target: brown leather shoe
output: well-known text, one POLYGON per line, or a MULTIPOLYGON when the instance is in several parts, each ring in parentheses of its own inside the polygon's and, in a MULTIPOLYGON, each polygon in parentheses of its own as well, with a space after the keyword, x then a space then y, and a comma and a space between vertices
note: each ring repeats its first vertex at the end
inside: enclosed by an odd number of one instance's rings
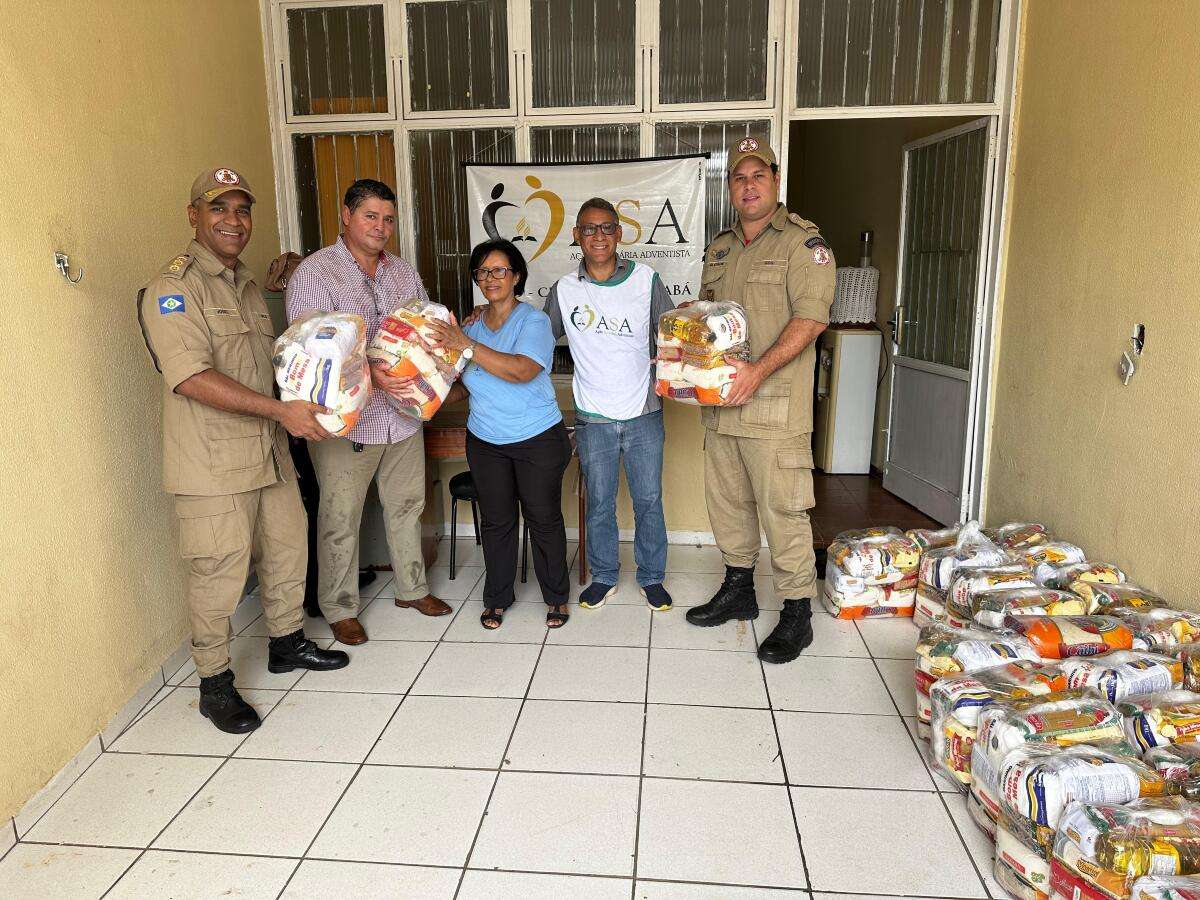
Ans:
POLYGON ((428 593, 425 597, 412 601, 395 600, 395 606, 402 608, 414 608, 423 615, 436 617, 449 614, 454 610, 449 605, 428 593))
POLYGON ((368 636, 357 618, 352 617, 332 623, 330 627, 336 640, 344 644, 354 646, 367 642, 368 636))

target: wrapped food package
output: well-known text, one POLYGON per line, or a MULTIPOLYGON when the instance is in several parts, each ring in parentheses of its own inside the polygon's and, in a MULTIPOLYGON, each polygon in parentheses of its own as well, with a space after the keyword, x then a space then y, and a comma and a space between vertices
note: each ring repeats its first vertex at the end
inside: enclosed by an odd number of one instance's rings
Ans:
POLYGON ((1060 589, 1068 589, 1074 581, 1103 584, 1117 584, 1126 582, 1126 575, 1121 569, 1111 563, 1094 563, 1085 561, 1053 568, 1047 571, 1039 583, 1045 586, 1060 589))
POLYGON ((1039 657, 1030 645, 1018 635, 985 631, 977 629, 960 629, 936 623, 920 631, 915 650, 914 680, 916 695, 917 718, 919 722, 931 722, 932 712, 929 690, 937 680, 949 676, 973 672, 1021 659, 1037 662, 1039 657))
POLYGON ((1129 740, 1142 753, 1151 749, 1177 743, 1191 743, 1200 741, 1200 693, 1183 690, 1173 690, 1147 696, 1133 697, 1122 702, 1119 708, 1124 717, 1125 730, 1129 740))
POLYGON ((984 628, 997 629, 1005 626, 1009 617, 1022 615, 1059 616, 1083 615, 1087 603, 1077 595, 1069 592, 1043 587, 1018 587, 985 592, 975 595, 972 601, 973 623, 984 628))
POLYGON ((946 621, 947 617, 946 606, 946 593, 922 583, 918 580, 915 593, 913 619, 913 624, 919 628, 925 628, 934 623, 946 621))
POLYGON ((1182 789, 1186 785, 1190 785, 1189 794, 1194 793, 1200 786, 1200 742, 1174 744, 1153 748, 1145 752, 1143 760, 1164 778, 1168 782, 1182 789))
POLYGON ((1048 850, 1035 841, 1009 817, 1003 814, 994 825, 995 830, 994 877, 997 883, 1011 895, 1019 900, 1047 900, 1050 883, 1050 855, 1048 850))
POLYGON ((1095 803, 1126 803, 1141 797, 1157 797, 1166 794, 1167 782, 1155 770, 1139 759, 1084 744, 1063 748, 1028 743, 1009 752, 1002 763, 999 775, 999 798, 1004 811, 1034 843, 1050 849, 1061 814, 1072 801, 1095 803))
POLYGON ((1200 640, 1200 614, 1164 608, 1156 608, 1141 612, 1121 614, 1121 619, 1134 633, 1134 648, 1167 652, 1173 651, 1200 640))
POLYGON ((934 549, 952 546, 955 542, 961 530, 962 525, 955 525, 940 529, 911 529, 904 533, 914 542, 922 553, 934 549))
POLYGON ((1133 884, 1131 890, 1131 900, 1200 900, 1200 876, 1168 876, 1150 875, 1137 879, 1133 884))
POLYGON ((1082 548, 1064 541, 1049 541, 1020 550, 1022 557, 1032 570, 1036 581, 1041 583, 1067 565, 1083 562, 1087 558, 1082 548))
POLYGON ((1200 689, 1200 644, 1190 644, 1179 648, 1174 654, 1179 658, 1183 667, 1183 687, 1188 690, 1196 691, 1200 689))
POLYGON ((985 529, 985 534, 997 544, 1006 549, 1017 550, 1047 542, 1051 539, 1047 529, 1042 523, 1008 523, 993 529, 985 529))
POLYGON ((1021 563, 1001 566, 961 567, 952 576, 946 592, 946 613, 949 624, 959 627, 966 627, 973 619, 973 599, 976 594, 1001 588, 1035 586, 1029 569, 1021 563))
POLYGON ((382 319, 380 326, 367 352, 367 358, 383 366, 388 375, 414 378, 410 390, 411 400, 405 402, 388 395, 388 402, 402 413, 416 419, 427 421, 437 412, 452 386, 468 363, 458 351, 435 347, 428 325, 431 321, 452 322, 454 318, 445 306, 425 300, 413 298, 382 319))
POLYGON ((977 827, 985 833, 991 840, 995 841, 997 832, 996 827, 1000 812, 999 802, 994 793, 987 787, 977 785, 973 783, 965 801, 968 814, 977 827))
POLYGON ((993 704, 1046 695, 1067 690, 1066 677, 1056 665, 1017 661, 966 674, 939 679, 928 689, 931 711, 930 746, 929 752, 931 764, 959 783, 969 785, 971 781, 971 758, 981 712, 993 704))
POLYGON ((371 384, 366 358, 366 333, 364 320, 358 314, 314 312, 295 320, 274 342, 272 361, 282 400, 303 400, 324 406, 333 412, 315 416, 320 425, 335 436, 345 436, 354 427, 369 398, 371 384))
POLYGON ((730 359, 749 361, 748 322, 744 309, 737 303, 725 301, 697 301, 686 307, 671 310, 661 316, 658 325, 658 359, 656 367, 656 392, 659 396, 694 405, 724 405, 735 377, 735 368, 728 363, 730 359))
POLYGON ((1133 583, 1109 584, 1076 580, 1069 585, 1069 589, 1088 602, 1088 614, 1123 615, 1149 611, 1153 609, 1168 608, 1169 604, 1164 598, 1133 583))
POLYGON ((968 533, 965 528, 956 545, 929 551, 921 556, 919 572, 919 581, 938 591, 946 591, 955 572, 960 568, 966 566, 976 567, 1009 565, 1018 562, 1018 558, 978 535, 975 542, 963 542, 968 533))
POLYGON ((1119 619, 1108 616, 1018 616, 1011 616, 1007 623, 1015 631, 1025 636, 1043 659, 1061 659, 1077 656, 1095 656, 1114 650, 1128 650, 1134 646, 1134 633, 1119 619))
POLYGON ((1140 651, 1116 651, 1097 657, 1088 658, 1080 657, 1063 660, 1060 665, 1072 690, 1088 691, 1115 704, 1132 697, 1153 695, 1181 687, 1183 680, 1183 663, 1171 656, 1140 651))
POLYGON ((899 529, 888 527, 877 527, 843 532, 828 546, 823 602, 829 612, 838 618, 851 619, 882 615, 912 616, 917 569, 920 552, 916 544, 899 529))
POLYGON ((1055 840, 1051 865, 1051 897, 1067 900, 1123 900, 1130 897, 1137 881, 1147 875, 1172 876, 1200 874, 1200 806, 1180 797, 1143 798, 1123 805, 1074 802, 1063 812, 1055 840))

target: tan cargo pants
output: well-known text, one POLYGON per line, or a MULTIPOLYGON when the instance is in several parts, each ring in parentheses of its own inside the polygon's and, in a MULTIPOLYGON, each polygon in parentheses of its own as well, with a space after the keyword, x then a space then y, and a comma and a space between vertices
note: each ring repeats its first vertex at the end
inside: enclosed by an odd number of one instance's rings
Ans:
POLYGON ((366 492, 374 478, 383 509, 386 536, 395 579, 395 598, 410 602, 429 594, 421 548, 421 517, 424 507, 424 455, 423 432, 418 430, 414 435, 396 444, 364 445, 362 452, 355 452, 351 441, 338 438, 308 445, 321 492, 318 519, 318 602, 328 623, 358 616, 360 605, 358 582, 360 528, 366 492))
POLYGON ((811 435, 805 434, 788 438, 772 439, 731 436, 706 428, 704 444, 706 505, 715 540, 728 567, 754 568, 760 551, 760 521, 771 555, 775 589, 781 600, 816 597, 816 576, 812 532, 807 510, 815 505, 812 477, 811 435))
POLYGON ((269 634, 274 637, 290 634, 303 627, 303 603, 307 562, 307 519, 295 479, 255 490, 230 495, 210 496, 176 495, 175 502, 179 525, 181 555, 188 564, 185 582, 192 637, 192 655, 201 678, 216 675, 229 667, 230 620, 244 591, 252 560, 258 576, 262 606, 269 634))

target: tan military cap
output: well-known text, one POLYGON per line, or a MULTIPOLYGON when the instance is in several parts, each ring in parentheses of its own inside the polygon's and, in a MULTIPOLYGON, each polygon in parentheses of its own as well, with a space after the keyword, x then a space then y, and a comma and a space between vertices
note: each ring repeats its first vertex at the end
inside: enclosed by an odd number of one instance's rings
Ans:
POLYGON ((190 203, 200 199, 210 202, 222 194, 232 190, 240 190, 248 195, 252 203, 257 201, 246 180, 234 170, 227 168, 216 168, 203 171, 195 180, 192 185, 190 195, 190 203))
POLYGON ((732 144, 728 153, 727 174, 732 173, 737 166, 745 159, 749 157, 756 157, 769 166, 777 165, 776 155, 767 142, 751 136, 740 139, 732 144))

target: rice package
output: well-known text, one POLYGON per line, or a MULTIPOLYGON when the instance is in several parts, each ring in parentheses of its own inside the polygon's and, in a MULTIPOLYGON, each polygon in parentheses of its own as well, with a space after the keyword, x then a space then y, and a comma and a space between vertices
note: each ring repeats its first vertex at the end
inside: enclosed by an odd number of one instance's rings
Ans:
POLYGON ((1059 570, 1069 565, 1084 562, 1086 558, 1083 550, 1076 545, 1061 541, 1050 541, 1025 548, 1020 551, 1022 557, 1032 570, 1035 578, 1040 583, 1052 576, 1059 570))
POLYGON ((388 401, 399 411, 413 418, 428 421, 437 411, 467 363, 459 351, 436 347, 428 326, 431 321, 453 323, 453 316, 445 306, 422 299, 412 299, 382 319, 380 326, 367 352, 368 359, 383 365, 388 375, 413 378, 409 399, 402 401, 388 394, 388 401))
POLYGON ((964 627, 973 619, 973 601, 976 594, 1001 588, 1018 587, 1035 587, 1030 571, 1022 564, 1012 564, 1004 566, 984 567, 963 567, 958 569, 952 577, 946 593, 946 612, 949 623, 958 627, 964 627))
POLYGON ((1039 658, 1031 646, 1020 636, 1009 633, 988 632, 976 629, 960 629, 936 623, 920 631, 915 651, 914 679, 918 722, 928 723, 932 721, 930 689, 937 680, 948 676, 973 672, 1021 659, 1037 663, 1039 658))
POLYGON ((1048 587, 1066 589, 1075 581, 1106 584, 1117 584, 1126 582, 1126 574, 1118 567, 1109 563, 1094 563, 1085 561, 1048 569, 1039 583, 1048 587))
POLYGON ((961 567, 989 567, 1007 565, 1017 562, 1017 558, 975 532, 975 540, 963 540, 970 535, 965 528, 956 545, 927 552, 920 558, 919 581, 939 591, 947 591, 954 573, 961 567))
POLYGON ((1010 817, 1002 815, 994 825, 995 846, 993 875, 996 882, 1013 897, 1019 900, 1048 900, 1050 885, 1050 855, 1048 850, 1037 843, 1010 817))
POLYGON ((1133 884, 1131 890, 1131 900, 1200 900, 1200 876, 1168 876, 1150 875, 1137 879, 1133 884))
POLYGON ((1134 651, 1117 651, 1097 657, 1079 657, 1063 660, 1060 665, 1067 678, 1070 689, 1088 691, 1115 704, 1132 697, 1152 695, 1179 688, 1183 681, 1183 664, 1176 658, 1162 654, 1134 651))
POLYGON ((1056 666, 1025 661, 1016 661, 971 673, 938 679, 929 689, 929 700, 932 712, 930 746, 931 763, 964 786, 971 783, 971 756, 981 712, 994 704, 1041 696, 1066 690, 1066 677, 1056 666))
POLYGON ((1068 804, 1074 801, 1094 803, 1126 803, 1142 797, 1164 796, 1168 786, 1161 775, 1136 757, 1125 756, 1100 747, 1081 745, 1064 748, 1027 744, 1012 751, 1004 758, 999 776, 1000 802, 1005 812, 1026 829, 1036 844, 1051 848, 1060 817, 1068 804))
POLYGON ((1132 631, 1134 636, 1134 648, 1166 652, 1175 650, 1200 640, 1200 614, 1163 608, 1155 608, 1143 612, 1122 614, 1121 619, 1132 631))
POLYGON ((296 320, 274 342, 272 362, 283 400, 302 400, 318 404, 332 410, 332 414, 320 414, 315 417, 320 425, 335 436, 344 436, 353 428, 369 398, 371 384, 366 359, 366 332, 363 317, 347 313, 314 312, 296 320))
POLYGON ((1144 612, 1154 609, 1168 608, 1169 604, 1164 598, 1137 585, 1130 583, 1108 584, 1076 580, 1069 585, 1069 590, 1077 594, 1088 602, 1088 613, 1120 616, 1144 612))
POLYGON ((952 546, 955 542, 961 530, 962 525, 955 525, 940 529, 911 529, 904 533, 916 544, 922 553, 929 550, 952 546))
POLYGON ((1174 876, 1200 874, 1200 806, 1185 799, 1173 796, 1141 799, 1125 804, 1072 803, 1063 813, 1055 839, 1051 864, 1051 897, 1066 900, 1125 900, 1133 895, 1134 885, 1145 876, 1174 876))
POLYGON ((749 360, 748 320, 741 304, 725 301, 698 301, 685 308, 674 309, 660 316, 658 327, 656 377, 656 392, 659 396, 694 405, 720 406, 726 403, 736 372, 729 359, 749 360))
POLYGON ((1200 741, 1200 693, 1183 690, 1173 690, 1147 696, 1129 698, 1120 704, 1120 710, 1125 718, 1124 725, 1129 741, 1142 753, 1155 748, 1177 743, 1194 743, 1200 741))
POLYGON ((1000 628, 1005 626, 1009 617, 1021 615, 1060 616, 1072 616, 1083 615, 1086 611, 1086 602, 1076 594, 1044 587, 1017 587, 979 593, 972 600, 973 620, 977 625, 987 628, 1000 628))
POLYGON ((985 529, 985 534, 998 545, 1008 550, 1017 550, 1048 542, 1051 538, 1045 525, 1038 523, 1009 523, 993 529, 985 529))
POLYGON ((1121 620, 1110 616, 1060 616, 1018 615, 1010 617, 1008 623, 1011 628, 1025 637, 1043 659, 1062 659, 1078 656, 1095 656, 1115 650, 1128 650, 1134 647, 1134 633, 1121 620))
POLYGON ((838 535, 828 547, 823 601, 829 613, 840 618, 855 619, 870 616, 912 616, 917 566, 920 553, 915 543, 897 528, 881 527, 848 531, 838 535))

